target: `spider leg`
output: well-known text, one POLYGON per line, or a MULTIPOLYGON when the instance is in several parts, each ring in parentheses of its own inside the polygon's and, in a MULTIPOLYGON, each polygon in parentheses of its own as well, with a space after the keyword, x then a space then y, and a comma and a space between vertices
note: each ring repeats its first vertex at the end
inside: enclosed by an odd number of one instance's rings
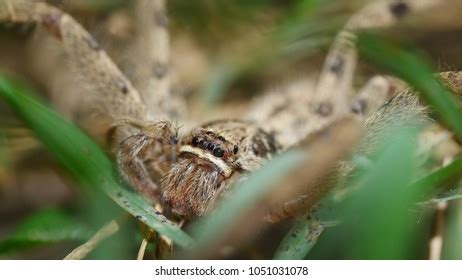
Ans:
POLYGON ((462 96, 462 71, 446 71, 448 72, 443 72, 436 74, 436 77, 446 86, 456 95, 458 96, 462 96))
POLYGON ((128 119, 122 119, 117 121, 111 132, 113 140, 112 145, 113 146, 120 172, 124 178, 135 190, 154 202, 159 203, 160 188, 155 180, 160 180, 167 170, 169 165, 175 160, 177 139, 177 130, 168 122, 156 122, 144 124, 128 119))
POLYGON ((423 1, 417 0, 385 0, 371 3, 363 8, 349 19, 343 29, 337 36, 328 54, 321 73, 314 98, 311 102, 310 106, 313 111, 321 115, 341 115, 350 110, 350 100, 353 92, 352 87, 352 83, 355 72, 357 62, 356 37, 355 32, 367 29, 380 28, 386 28, 394 25, 406 18, 411 14, 423 11, 438 5, 442 1, 436 0, 423 1))
POLYGON ((110 58, 105 51, 100 48, 98 44, 90 34, 77 22, 69 15, 59 9, 45 3, 25 0, 0 0, 0 21, 19 23, 36 23, 44 27, 55 38, 60 41, 64 51, 82 83, 91 98, 95 100, 95 108, 104 116, 109 118, 108 125, 116 118, 125 117, 145 119, 146 109, 138 92, 110 58))
POLYGON ((260 98, 251 109, 255 112, 250 118, 258 123, 266 130, 274 135, 284 148, 292 147, 305 138, 322 129, 331 123, 344 117, 351 111, 352 83, 357 61, 357 52, 355 46, 355 32, 365 29, 389 27, 408 17, 408 15, 430 8, 440 3, 439 0, 420 1, 416 0, 386 0, 384 1, 377 1, 367 5, 348 20, 343 30, 338 34, 326 59, 317 86, 310 85, 304 88, 300 86, 296 91, 305 92, 304 96, 298 93, 293 94, 289 93, 277 95, 273 94, 265 96, 263 102, 260 98), (271 106, 264 106, 260 104, 271 104, 271 106))
POLYGON ((142 134, 136 134, 129 137, 120 144, 116 155, 119 168, 124 177, 125 181, 129 183, 138 192, 142 194, 147 198, 154 202, 158 202, 158 198, 160 194, 159 186, 149 177, 143 162, 147 149, 153 144, 151 140, 142 134))
MULTIPOLYGON (((391 105, 394 105, 393 98, 405 92, 410 91, 406 83, 394 77, 378 75, 373 77, 361 88, 353 99, 351 106, 352 112, 363 117, 366 121, 379 111, 382 106, 388 106, 387 102, 390 101, 391 105)), ((462 71, 449 71, 447 72, 442 72, 435 74, 435 77, 451 90, 451 92, 458 96, 462 95, 462 71)))
POLYGON ((351 108, 352 112, 361 116, 366 119, 372 116, 383 105, 389 100, 395 96, 396 96, 399 90, 404 88, 404 83, 398 80, 391 77, 378 75, 370 79, 358 92, 351 103, 351 108))
POLYGON ((133 48, 137 51, 132 55, 133 63, 135 66, 134 84, 138 88, 147 107, 155 110, 148 111, 151 119, 162 119, 179 120, 183 119, 185 113, 186 107, 184 100, 171 92, 170 46, 168 27, 168 18, 165 0, 137 0, 135 5, 136 25, 136 35, 133 48))

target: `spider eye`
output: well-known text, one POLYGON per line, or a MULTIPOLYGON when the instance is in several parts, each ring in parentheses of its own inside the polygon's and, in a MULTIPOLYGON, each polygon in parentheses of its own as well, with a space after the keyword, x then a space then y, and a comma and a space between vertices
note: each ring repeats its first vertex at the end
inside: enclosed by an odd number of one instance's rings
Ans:
POLYGON ((193 146, 197 146, 199 142, 198 137, 193 137, 192 140, 192 142, 191 142, 193 146))
POLYGON ((224 137, 220 136, 219 135, 218 139, 223 142, 227 141, 226 140, 224 137))
POLYGON ((211 131, 207 131, 206 134, 211 136, 215 134, 211 131))
POLYGON ((224 151, 219 147, 216 147, 213 151, 213 155, 216 157, 222 157, 224 155, 224 151))
POLYGON ((212 143, 208 143, 206 148, 210 151, 213 151, 215 147, 212 143))
POLYGON ((233 150, 234 154, 237 154, 239 149, 237 145, 235 145, 233 150))

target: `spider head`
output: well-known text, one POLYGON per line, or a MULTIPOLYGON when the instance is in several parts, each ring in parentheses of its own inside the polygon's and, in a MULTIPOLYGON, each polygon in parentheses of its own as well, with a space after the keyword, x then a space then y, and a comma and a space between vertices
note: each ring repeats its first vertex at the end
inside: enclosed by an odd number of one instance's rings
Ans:
POLYGON ((212 208, 222 192, 227 189, 230 181, 229 179, 237 169, 236 161, 239 154, 239 144, 231 138, 226 138, 226 136, 213 129, 202 128, 198 128, 184 139, 179 150, 178 160, 172 167, 162 182, 163 193, 162 198, 164 203, 171 208, 173 212, 181 216, 187 217, 204 215, 212 208))
POLYGON ((238 143, 233 143, 232 140, 226 138, 218 132, 208 129, 198 128, 186 138, 180 149, 180 157, 186 158, 190 158, 199 164, 208 166, 208 168, 215 169, 219 174, 225 178, 229 178, 234 171, 235 167, 234 163, 236 160, 238 155, 239 149, 238 143))
POLYGON ((221 198, 231 191, 230 187, 235 181, 243 179, 243 175, 258 169, 279 150, 279 146, 271 135, 263 131, 253 124, 241 121, 231 120, 224 120, 209 123, 194 130, 184 138, 179 149, 178 159, 171 167, 161 184, 163 202, 175 213, 186 218, 201 216, 208 214, 216 205, 221 198))

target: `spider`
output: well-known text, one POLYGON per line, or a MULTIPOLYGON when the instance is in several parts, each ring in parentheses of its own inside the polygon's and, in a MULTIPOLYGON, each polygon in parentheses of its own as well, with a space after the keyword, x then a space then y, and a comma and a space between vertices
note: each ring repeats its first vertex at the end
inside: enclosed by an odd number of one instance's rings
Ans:
MULTIPOLYGON (((311 95, 295 89, 286 94, 268 94, 256 100, 249 114, 239 119, 213 120, 180 133, 177 123, 187 122, 185 101, 171 94, 168 58, 169 46, 165 4, 163 0, 138 0, 140 22, 144 23, 145 31, 142 35, 152 50, 147 60, 151 70, 144 85, 137 89, 122 72, 86 30, 69 15, 57 8, 45 3, 25 0, 0 0, 0 20, 4 22, 23 23, 35 23, 44 27, 61 45, 72 65, 78 70, 79 78, 91 95, 98 118, 91 116, 94 123, 83 125, 92 135, 93 126, 102 126, 106 144, 112 150, 122 176, 129 185, 154 203, 160 204, 175 216, 188 220, 207 215, 232 191, 232 187, 260 168, 275 156, 289 149, 311 147, 313 138, 332 128, 339 129, 338 125, 347 120, 357 126, 365 124, 367 128, 368 147, 377 138, 384 121, 398 123, 411 117, 423 115, 424 109, 415 96, 407 93, 393 78, 382 76, 373 77, 355 97, 351 97, 352 83, 357 57, 355 46, 355 34, 356 30, 391 26, 412 14, 438 6, 440 1, 395 0, 379 1, 367 5, 351 18, 337 37, 328 55, 320 76, 319 82, 311 95)), ((328 189, 305 190, 270 209, 263 215, 265 220, 275 222, 307 213, 328 189)), ((440 78, 456 88, 461 78, 460 73, 441 73, 440 78)))

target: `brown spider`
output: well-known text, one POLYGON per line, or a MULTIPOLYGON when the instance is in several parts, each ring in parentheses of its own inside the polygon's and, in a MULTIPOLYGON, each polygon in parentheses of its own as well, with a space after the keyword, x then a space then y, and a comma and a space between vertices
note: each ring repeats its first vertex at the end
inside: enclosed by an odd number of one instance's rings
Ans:
MULTIPOLYGON (((93 114, 85 120, 79 120, 90 134, 94 134, 94 128, 104 126, 103 135, 114 154, 123 177, 133 188, 155 203, 159 203, 181 218, 190 219, 206 215, 230 192, 233 185, 261 167, 277 154, 294 147, 312 147, 313 143, 310 139, 315 135, 348 119, 357 125, 364 122, 368 127, 369 146, 377 136, 384 120, 397 123, 414 116, 420 116, 424 110, 415 97, 404 92, 397 94, 399 87, 393 79, 388 77, 374 77, 359 93, 355 98, 350 98, 352 90, 352 81, 356 64, 355 31, 367 28, 376 28, 390 26, 412 14, 438 5, 440 1, 398 0, 379 1, 368 5, 349 20, 344 29, 338 36, 328 56, 317 86, 311 94, 295 89, 285 94, 268 94, 257 100, 249 115, 237 120, 227 119, 209 122, 192 129, 181 135, 176 124, 190 121, 185 116, 185 102, 170 93, 170 77, 168 61, 168 38, 164 0, 137 0, 140 21, 147 27, 141 35, 150 46, 154 46, 146 59, 152 68, 145 82, 135 88, 88 32, 69 15, 58 9, 45 3, 25 0, 0 0, 0 20, 4 22, 26 23, 33 22, 45 27, 53 37, 60 41, 67 56, 78 71, 80 80, 92 97, 98 118, 93 114), (395 96, 386 106, 381 107, 384 102, 395 96)), ((266 220, 277 221, 308 212, 326 190, 320 189, 297 191, 294 197, 287 197, 264 215, 266 220)), ((444 73, 439 76, 456 89, 461 77, 460 73, 444 73)))

